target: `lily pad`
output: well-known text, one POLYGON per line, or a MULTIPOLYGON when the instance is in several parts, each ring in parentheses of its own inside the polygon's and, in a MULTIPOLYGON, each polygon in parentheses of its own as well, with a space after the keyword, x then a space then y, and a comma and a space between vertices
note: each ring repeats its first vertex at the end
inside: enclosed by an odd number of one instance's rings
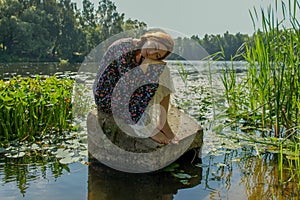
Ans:
POLYGON ((62 158, 71 157, 74 155, 74 152, 71 151, 71 152, 67 150, 62 149, 58 149, 56 153, 56 157, 58 158, 62 158))
POLYGON ((208 167, 210 165, 204 164, 199 163, 194 165, 197 167, 201 167, 200 168, 204 167, 208 167))
POLYGON ((25 152, 20 152, 16 154, 13 154, 9 153, 5 154, 6 157, 11 158, 19 158, 25 156, 25 152))
POLYGON ((176 178, 183 179, 188 179, 192 178, 192 176, 188 174, 184 173, 177 173, 172 175, 176 177, 176 178))
POLYGON ((31 149, 33 150, 37 150, 41 148, 36 144, 35 143, 31 145, 31 149))
POLYGON ((78 162, 80 159, 80 157, 76 157, 69 156, 65 157, 58 161, 62 164, 70 164, 76 162, 78 162))
POLYGON ((185 185, 190 185, 190 184, 189 180, 185 179, 179 181, 181 182, 181 183, 185 185))
POLYGON ((216 165, 219 167, 226 167, 227 165, 223 163, 217 163, 216 165))
POLYGON ((175 171, 175 169, 179 167, 179 164, 175 163, 172 164, 163 169, 164 171, 169 172, 175 171))
POLYGON ((237 159, 233 159, 229 162, 240 162, 242 160, 239 158, 235 158, 237 159))
POLYGON ((86 149, 85 151, 81 151, 80 150, 79 155, 86 156, 88 155, 88 151, 86 149))
POLYGON ((72 157, 66 157, 60 160, 58 161, 62 164, 69 164, 73 162, 72 157))

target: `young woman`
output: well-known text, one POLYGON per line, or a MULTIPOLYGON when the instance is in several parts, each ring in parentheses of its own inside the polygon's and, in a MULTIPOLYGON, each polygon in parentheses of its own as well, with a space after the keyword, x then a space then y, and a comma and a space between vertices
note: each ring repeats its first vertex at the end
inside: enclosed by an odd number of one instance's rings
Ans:
MULTIPOLYGON (((168 34, 158 31, 156 32, 149 32, 145 34, 138 39, 126 38, 115 41, 107 50, 103 56, 95 81, 93 89, 95 100, 99 113, 103 112, 107 114, 112 114, 132 126, 139 124, 139 127, 149 125, 149 121, 153 122, 148 130, 152 131, 151 138, 158 143, 167 144, 174 140, 175 136, 171 130, 166 118, 166 114, 169 108, 170 93, 172 92, 172 84, 166 64, 163 60, 172 52, 174 45, 173 39, 168 34), (156 107, 157 113, 154 108, 149 110, 149 105, 153 107, 156 103, 161 106, 156 107), (157 127, 153 128, 154 123, 157 127)), ((145 131, 145 129, 134 129, 136 132, 141 131, 145 131)))

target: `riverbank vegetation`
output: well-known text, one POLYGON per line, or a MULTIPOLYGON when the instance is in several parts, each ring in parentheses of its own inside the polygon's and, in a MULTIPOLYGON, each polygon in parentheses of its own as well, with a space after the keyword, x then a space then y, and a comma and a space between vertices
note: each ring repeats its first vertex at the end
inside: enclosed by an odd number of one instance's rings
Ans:
POLYGON ((261 127, 264 136, 287 137, 297 134, 300 124, 299 114, 300 104, 300 72, 299 68, 300 62, 300 24, 295 15, 297 9, 299 9, 299 4, 295 3, 296 8, 292 9, 289 4, 290 11, 283 11, 283 14, 288 13, 291 15, 283 17, 289 19, 291 26, 287 28, 283 25, 281 20, 272 18, 274 10, 269 9, 267 14, 262 10, 261 14, 262 16, 263 32, 256 32, 254 39, 254 45, 245 44, 245 53, 241 55, 247 62, 248 69, 246 76, 242 81, 238 80, 234 70, 229 70, 223 74, 223 82, 229 107, 228 111, 231 117, 237 119, 244 120, 247 126, 261 127))
POLYGON ((297 16, 300 9, 300 4, 296 0, 289 1, 287 6, 283 1, 276 1, 275 7, 271 7, 266 11, 262 9, 259 13, 256 9, 250 14, 254 23, 261 17, 263 28, 262 32, 256 31, 253 45, 245 44, 245 52, 241 55, 247 62, 248 70, 245 78, 240 79, 233 68, 225 70, 222 78, 228 105, 228 113, 234 125, 239 124, 238 130, 242 130, 248 134, 249 138, 255 138, 252 142, 268 144, 271 148, 273 153, 278 153, 278 157, 279 169, 282 183, 288 180, 282 178, 282 172, 288 168, 290 175, 289 179, 298 183, 298 189, 300 181, 299 165, 300 121, 299 117, 300 103, 300 24, 297 16), (276 17, 280 11, 283 19, 276 17), (260 137, 264 139, 256 139, 260 137))
POLYGON ((69 78, 59 79, 56 76, 44 78, 37 76, 34 78, 26 78, 16 77, 8 81, 0 80, 0 142, 1 146, 12 141, 34 141, 46 134, 63 134, 64 131, 68 131, 71 129, 72 111, 71 101, 72 97, 72 89, 74 81, 69 78))

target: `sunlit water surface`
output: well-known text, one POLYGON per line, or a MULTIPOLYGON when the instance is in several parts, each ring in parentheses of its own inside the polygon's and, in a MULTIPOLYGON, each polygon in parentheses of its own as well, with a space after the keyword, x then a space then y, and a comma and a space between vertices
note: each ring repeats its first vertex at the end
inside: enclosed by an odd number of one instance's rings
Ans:
MULTIPOLYGON (((295 183, 285 184, 279 184, 278 173, 277 155, 269 153, 258 154, 255 145, 246 146, 232 142, 229 138, 221 136, 213 132, 214 116, 223 111, 224 101, 216 101, 215 110, 210 104, 198 105, 211 99, 208 94, 217 98, 223 91, 220 82, 221 68, 231 64, 220 62, 209 64, 201 62, 184 62, 185 71, 181 72, 178 63, 173 61, 169 63, 173 75, 176 88, 188 88, 188 98, 181 98, 185 93, 181 91, 177 96, 178 101, 173 102, 180 105, 204 127, 204 145, 199 152, 191 152, 175 162, 180 165, 171 172, 158 172, 146 174, 130 174, 116 171, 102 165, 95 163, 87 158, 71 164, 61 164, 55 156, 43 156, 16 158, 7 158, 0 150, 0 199, 28 199, 32 200, 49 199, 87 199, 91 200, 144 199, 172 199, 179 200, 208 199, 212 200, 223 199, 239 200, 244 199, 298 199, 298 187, 295 183), (189 75, 186 82, 182 81, 183 72, 188 72, 189 75), (173 175, 182 174, 189 175, 189 177, 177 177, 173 175)), ((74 75, 79 66, 60 66, 47 63, 42 65, 30 65, 22 64, 20 69, 17 65, 0 66, 0 79, 8 79, 14 75, 28 76, 32 74, 52 75, 59 71, 58 76, 68 75, 74 75)), ((238 75, 242 77, 245 72, 245 63, 238 62, 234 64, 238 75)))

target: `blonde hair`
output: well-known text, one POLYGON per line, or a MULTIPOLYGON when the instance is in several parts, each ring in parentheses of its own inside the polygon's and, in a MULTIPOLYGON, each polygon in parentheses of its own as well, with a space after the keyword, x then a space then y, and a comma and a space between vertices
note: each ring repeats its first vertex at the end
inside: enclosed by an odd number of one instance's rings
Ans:
POLYGON ((147 41, 152 40, 150 41, 155 41, 163 45, 167 48, 166 53, 166 55, 165 55, 159 59, 163 59, 165 58, 173 51, 174 47, 174 41, 170 35, 162 31, 149 31, 140 37, 141 41, 141 46, 147 41))

